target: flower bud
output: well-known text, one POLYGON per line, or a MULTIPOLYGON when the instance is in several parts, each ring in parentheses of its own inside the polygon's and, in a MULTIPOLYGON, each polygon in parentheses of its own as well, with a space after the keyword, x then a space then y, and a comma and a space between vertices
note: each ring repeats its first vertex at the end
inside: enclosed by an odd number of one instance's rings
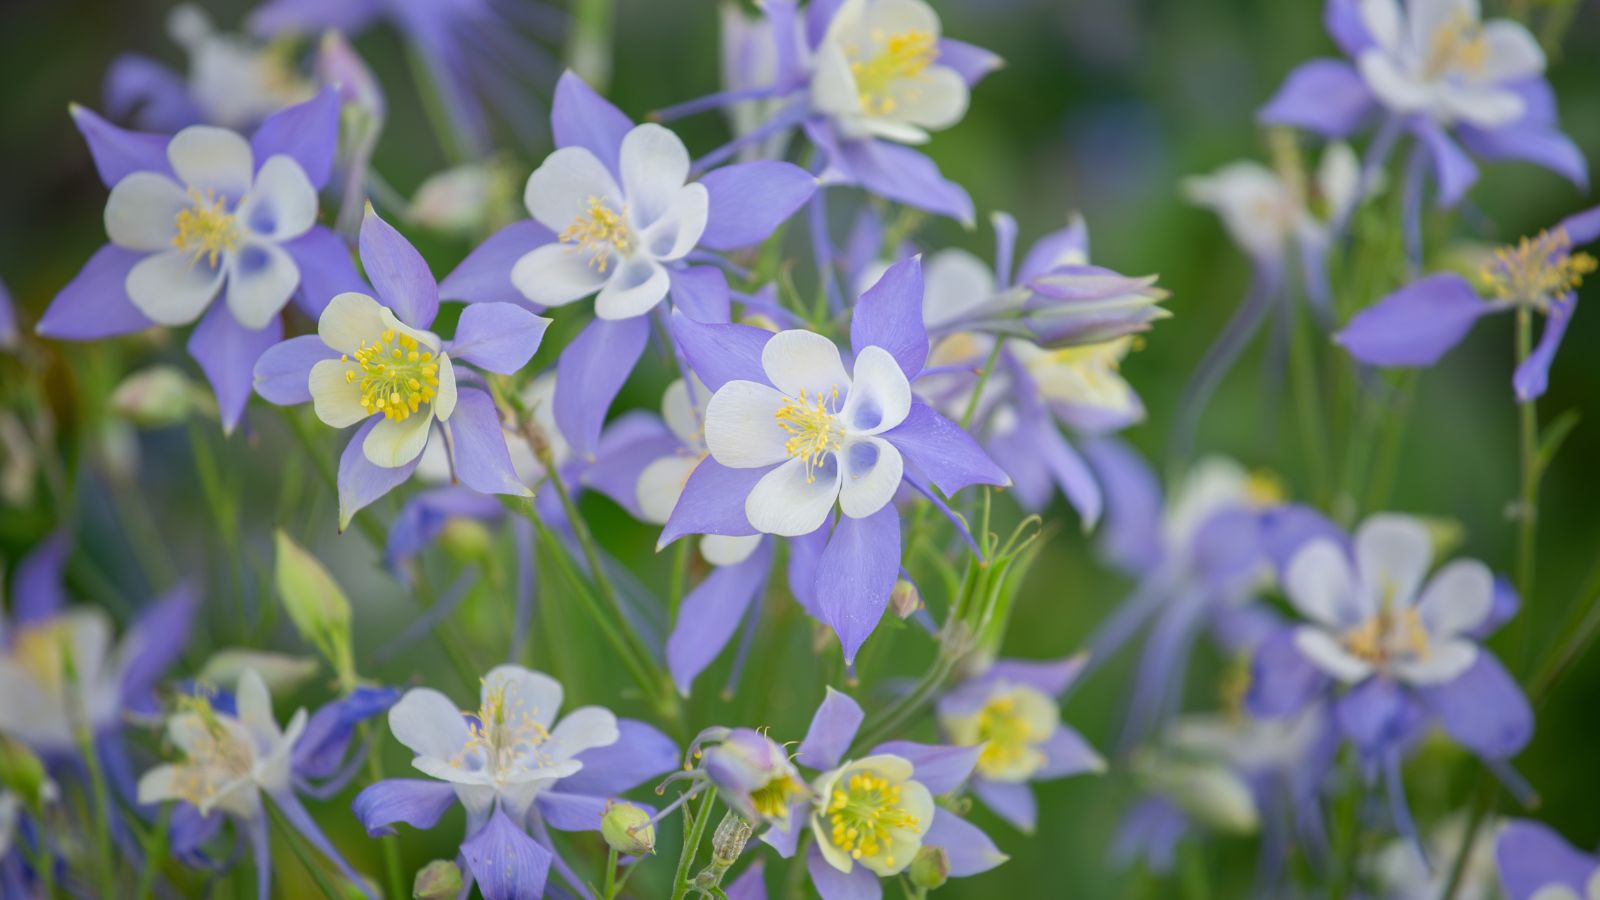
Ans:
POLYGON ((899 580, 895 584, 890 596, 889 604, 895 615, 903 620, 907 619, 917 611, 922 605, 919 592, 916 586, 907 580, 899 580))
POLYGON ((56 789, 40 759, 25 744, 9 739, 0 739, 0 786, 20 797, 29 808, 37 813, 45 803, 53 801, 56 796, 56 789))
POLYGON ((417 872, 414 880, 413 893, 414 900, 444 900, 457 897, 461 890, 463 882, 461 873, 456 863, 436 858, 417 872))
POLYGON ((323 33, 315 62, 316 75, 319 81, 336 89, 346 110, 346 125, 351 118, 362 120, 358 123, 361 128, 374 127, 385 118, 386 102, 381 87, 370 69, 341 33, 333 29, 323 33))
POLYGON ((342 590, 317 559, 307 552, 280 530, 276 534, 275 581, 286 610, 302 638, 318 649, 334 668, 342 683, 353 685, 355 681, 351 644, 351 612, 349 602, 342 590))
POLYGON ((602 819, 601 833, 609 847, 624 855, 635 856, 654 853, 655 844, 655 832, 648 813, 636 806, 623 802, 609 804, 602 819))
POLYGON ((908 869, 908 875, 914 887, 926 890, 932 890, 943 886, 949 877, 950 867, 948 855, 944 849, 939 847, 923 846, 919 851, 908 869))
POLYGON ((200 683, 229 687, 233 686, 245 670, 253 670, 258 673, 273 695, 293 694, 317 674, 319 664, 314 656, 302 656, 238 648, 224 648, 216 652, 206 660, 196 677, 200 683))
POLYGON ((114 411, 141 428, 160 429, 183 423, 202 406, 203 397, 192 380, 175 366, 157 365, 132 373, 118 385, 111 396, 111 406, 114 411))

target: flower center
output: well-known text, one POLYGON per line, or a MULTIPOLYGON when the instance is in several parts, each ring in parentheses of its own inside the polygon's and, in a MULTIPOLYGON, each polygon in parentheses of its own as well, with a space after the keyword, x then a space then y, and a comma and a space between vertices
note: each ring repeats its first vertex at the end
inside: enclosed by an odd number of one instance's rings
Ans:
POLYGON ((1012 771, 1039 752, 1034 745, 1049 736, 1038 733, 1019 705, 1017 698, 1013 693, 992 698, 977 715, 977 740, 986 743, 980 754, 976 768, 989 775, 1012 771))
POLYGON ((65 686, 68 671, 70 648, 70 628, 64 620, 56 619, 18 631, 12 650, 13 657, 34 679, 45 690, 55 693, 65 686))
POLYGON ((590 254, 588 264, 602 274, 607 273, 612 253, 625 257, 630 255, 634 246, 633 236, 626 219, 626 207, 621 212, 613 211, 600 197, 590 196, 586 213, 581 214, 559 236, 560 241, 576 245, 578 250, 590 254))
POLYGON ((1562 296, 1582 285, 1584 277, 1596 271, 1598 261, 1587 253, 1571 253, 1571 240, 1563 228, 1542 232, 1532 238, 1523 237, 1517 245, 1499 248, 1480 274, 1480 279, 1496 298, 1528 304, 1542 310, 1547 309, 1552 298, 1562 296))
POLYGON ((193 264, 206 257, 209 267, 216 268, 221 253, 232 252, 238 245, 240 236, 236 218, 227 208, 227 201, 209 189, 203 192, 192 188, 187 192, 192 205, 177 213, 175 222, 177 233, 172 240, 174 246, 191 254, 193 264))
POLYGON ((1345 633, 1343 640, 1346 649, 1353 655, 1379 668, 1383 668, 1396 659, 1411 657, 1425 659, 1429 654, 1428 633, 1417 610, 1413 607, 1397 613, 1386 599, 1377 614, 1345 633))
POLYGON ((917 77, 938 58, 937 41, 933 34, 925 31, 913 30, 886 35, 879 29, 871 33, 871 44, 877 52, 863 59, 852 58, 850 67, 856 83, 859 101, 864 112, 875 115, 890 115, 895 111, 897 103, 891 92, 896 83, 917 77))
POLYGON ((223 789, 250 774, 254 766, 254 749, 240 735, 237 728, 215 712, 208 697, 201 695, 179 697, 179 712, 191 714, 199 721, 200 733, 185 750, 185 760, 176 777, 174 787, 178 796, 196 807, 204 807, 214 800, 223 789))
POLYGON ((793 798, 804 795, 806 791, 804 786, 789 773, 784 773, 770 780, 761 787, 751 792, 751 802, 756 812, 769 819, 786 819, 790 803, 793 798))
POLYGON ((1432 36, 1429 52, 1424 65, 1425 77, 1432 79, 1454 72, 1479 72, 1487 60, 1489 49, 1482 25, 1459 12, 1455 17, 1437 27, 1432 36))
MULTIPOLYGON (((369 345, 365 340, 354 354, 355 367, 345 370, 346 383, 359 383, 361 405, 369 415, 381 412, 389 419, 404 421, 419 410, 420 406, 433 400, 438 386, 438 364, 433 352, 424 347, 413 336, 388 329, 369 345)), ((350 356, 345 355, 341 361, 350 362, 350 356)))
POLYGON ((537 747, 550 739, 549 731, 528 712, 511 713, 510 708, 516 695, 514 685, 504 684, 487 691, 478 712, 470 715, 468 741, 451 760, 451 764, 459 768, 463 766, 468 756, 476 752, 482 753, 485 768, 497 775, 525 767, 524 757, 534 753, 537 747))
POLYGON ((789 398, 775 414, 778 426, 790 435, 785 446, 788 457, 805 459, 807 484, 815 482, 815 471, 825 460, 826 455, 840 447, 844 430, 837 420, 838 388, 834 387, 829 395, 817 394, 810 398, 803 387, 797 398, 789 398))
MULTIPOLYGON (((901 806, 901 787, 870 771, 854 773, 834 787, 827 807, 832 843, 852 858, 875 857, 887 850, 891 842, 890 829, 915 829, 919 824, 918 818, 901 806)), ((884 858, 885 865, 891 869, 896 865, 896 860, 889 856, 884 858)))

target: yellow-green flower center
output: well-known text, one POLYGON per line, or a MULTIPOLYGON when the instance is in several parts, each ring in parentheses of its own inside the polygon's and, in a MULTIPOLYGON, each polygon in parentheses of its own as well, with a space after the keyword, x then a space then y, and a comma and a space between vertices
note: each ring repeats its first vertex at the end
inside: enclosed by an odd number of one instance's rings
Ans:
MULTIPOLYGON (((391 420, 404 421, 434 399, 438 385, 438 363, 433 352, 410 335, 389 328, 370 344, 364 341, 353 355, 356 366, 345 371, 346 383, 356 383, 359 378, 360 403, 368 414, 381 413, 391 420)), ((341 360, 351 362, 351 355, 345 355, 341 360)))
POLYGON ((579 251, 589 254, 588 264, 602 274, 607 273, 612 252, 623 257, 629 256, 634 246, 634 239, 626 217, 626 209, 614 212, 600 197, 590 196, 587 211, 581 214, 559 236, 560 241, 575 245, 579 251))
MULTIPOLYGON (((918 818, 902 806, 902 787, 870 771, 860 771, 852 774, 836 783, 827 802, 826 813, 830 826, 830 839, 834 846, 854 859, 877 857, 891 847, 891 829, 917 829, 920 823, 918 818)), ((910 860, 896 860, 892 855, 884 857, 883 864, 891 870, 901 864, 908 864, 910 860)))
POLYGON ((58 618, 19 630, 14 639, 12 656, 34 679, 45 691, 58 692, 65 685, 71 663, 71 630, 67 621, 58 618))
POLYGON ((751 792, 752 805, 758 814, 768 819, 787 820, 790 803, 796 798, 806 794, 806 787, 790 774, 784 773, 770 780, 763 786, 751 792))
POLYGON ((225 720, 214 711, 208 696, 202 695, 180 697, 178 702, 180 713, 192 716, 199 728, 199 735, 193 736, 185 750, 185 758, 174 780, 174 791, 181 798, 192 805, 203 808, 215 800, 223 789, 251 773, 254 765, 254 750, 240 733, 238 725, 225 720))
POLYGON ((840 447, 843 436, 843 428, 838 422, 836 409, 839 397, 837 387, 828 396, 820 393, 810 396, 803 387, 797 398, 788 398, 775 414, 778 425, 790 436, 785 445, 788 457, 804 459, 806 467, 806 483, 815 481, 815 471, 825 460, 826 455, 840 447))
POLYGON ((490 772, 499 773, 515 769, 523 756, 551 738, 548 730, 527 711, 512 712, 516 699, 515 686, 510 684, 501 684, 486 691, 479 709, 469 722, 469 738, 450 763, 460 768, 473 752, 481 752, 485 766, 490 772))
POLYGON ((1571 240, 1563 228, 1542 232, 1532 238, 1523 237, 1516 245, 1499 248, 1480 274, 1481 281, 1496 299, 1529 304, 1541 309, 1547 308, 1552 298, 1561 296, 1581 286, 1585 277, 1596 271, 1598 261, 1587 253, 1571 253, 1571 240))
POLYGON ((985 742, 976 766, 980 772, 992 776, 1012 771, 1027 765, 1041 753, 1036 746, 1050 735, 1038 733, 1033 721, 1022 708, 1017 694, 1004 694, 992 698, 977 715, 977 739, 985 742))
POLYGON ((1489 54, 1489 47, 1481 24, 1462 13, 1458 13, 1455 17, 1437 27, 1431 38, 1429 52, 1424 65, 1424 75, 1429 78, 1437 78, 1452 72, 1476 72, 1483 69, 1489 54))
POLYGON ((1405 656, 1425 659, 1430 653, 1428 633, 1417 610, 1413 607, 1398 612, 1386 603, 1378 613, 1355 627, 1347 630, 1343 636, 1343 644, 1351 654, 1381 669, 1397 658, 1405 656))
POLYGON ((179 211, 175 220, 176 234, 172 240, 174 246, 191 254, 194 263, 205 257, 210 267, 215 268, 222 253, 231 252, 239 246, 240 234, 236 218, 228 209, 226 198, 218 197, 210 188, 203 192, 191 188, 188 192, 191 205, 179 211))
POLYGON ((870 115, 892 115, 898 105, 892 91, 898 82, 917 77, 938 58, 937 38, 931 33, 917 29, 891 34, 873 31, 870 43, 875 52, 861 58, 851 57, 850 68, 855 80, 862 111, 870 115))

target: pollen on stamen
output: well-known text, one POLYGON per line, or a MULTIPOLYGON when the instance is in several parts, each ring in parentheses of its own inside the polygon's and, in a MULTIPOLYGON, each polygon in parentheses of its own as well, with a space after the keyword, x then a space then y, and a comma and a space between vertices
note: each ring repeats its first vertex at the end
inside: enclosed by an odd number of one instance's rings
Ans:
POLYGON ((420 344, 415 337, 389 329, 381 333, 378 340, 369 344, 364 341, 354 355, 354 367, 346 370, 346 383, 358 383, 361 405, 368 414, 381 413, 393 420, 404 421, 420 411, 423 404, 431 402, 436 396, 438 385, 438 365, 433 359, 432 353, 419 351, 420 344))
POLYGON ((809 398, 804 388, 796 398, 788 399, 775 415, 778 425, 790 436, 785 445, 787 456, 805 460, 807 485, 815 482, 815 470, 823 464, 828 453, 838 450, 842 442, 843 430, 837 419, 838 389, 834 388, 829 396, 825 397, 820 393, 809 398))
POLYGON ((587 210, 560 234, 559 240, 564 243, 575 244, 578 251, 589 254, 588 264, 601 274, 607 274, 612 253, 626 258, 633 251, 633 236, 627 222, 625 206, 620 212, 614 211, 599 197, 590 196, 587 201, 587 210))

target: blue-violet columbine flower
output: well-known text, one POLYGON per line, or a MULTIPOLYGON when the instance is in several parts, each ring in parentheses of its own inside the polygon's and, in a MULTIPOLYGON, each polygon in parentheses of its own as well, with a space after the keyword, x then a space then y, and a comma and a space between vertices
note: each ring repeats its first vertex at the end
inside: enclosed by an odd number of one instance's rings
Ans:
POLYGON ((1495 851, 1501 885, 1509 900, 1595 900, 1600 897, 1600 858, 1576 849, 1553 830, 1541 823, 1528 820, 1510 820, 1497 836, 1495 851))

